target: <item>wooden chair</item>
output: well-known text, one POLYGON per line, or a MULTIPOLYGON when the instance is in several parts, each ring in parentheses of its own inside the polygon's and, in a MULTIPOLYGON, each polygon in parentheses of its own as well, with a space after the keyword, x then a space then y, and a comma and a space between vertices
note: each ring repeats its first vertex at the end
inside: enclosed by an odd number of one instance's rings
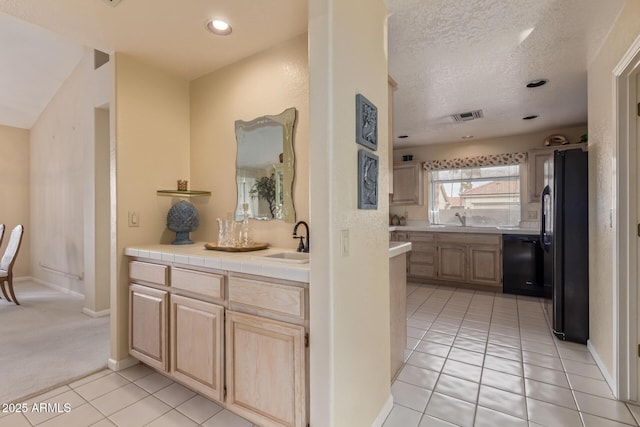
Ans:
POLYGON ((16 259, 21 244, 24 228, 22 225, 18 225, 12 230, 6 250, 0 262, 0 288, 4 297, 9 301, 13 301, 16 305, 20 305, 15 295, 13 288, 13 276, 12 269, 16 259), (5 281, 8 285, 8 289, 12 298, 10 299, 5 288, 5 281))

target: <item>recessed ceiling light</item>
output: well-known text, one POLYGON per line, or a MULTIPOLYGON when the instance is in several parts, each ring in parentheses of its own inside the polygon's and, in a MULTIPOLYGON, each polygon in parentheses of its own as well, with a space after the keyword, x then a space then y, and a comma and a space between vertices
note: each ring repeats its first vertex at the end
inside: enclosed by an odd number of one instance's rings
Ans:
POLYGON ((215 19, 211 19, 206 22, 206 28, 211 32, 217 35, 227 35, 231 34, 232 30, 231 26, 226 22, 222 20, 215 19))
POLYGON ((538 115, 528 115, 530 116, 526 116, 521 119, 525 120, 531 120, 535 119, 539 117, 538 115))
POLYGON ((474 137, 473 135, 466 135, 461 137, 463 139, 470 139, 474 137))
POLYGON ((527 83, 526 86, 528 88, 535 88, 540 87, 548 83, 548 80, 546 79, 537 79, 539 80, 534 80, 527 83))
POLYGON ((399 135, 398 138, 400 139, 404 139, 408 138, 408 135, 399 135))

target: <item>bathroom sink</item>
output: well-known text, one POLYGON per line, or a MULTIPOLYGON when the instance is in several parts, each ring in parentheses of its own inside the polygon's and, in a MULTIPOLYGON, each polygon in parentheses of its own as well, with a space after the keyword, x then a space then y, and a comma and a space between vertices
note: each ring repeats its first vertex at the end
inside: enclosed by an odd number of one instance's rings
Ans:
POLYGON ((269 260, 285 262, 290 263, 300 263, 300 264, 309 262, 309 253, 299 252, 280 252, 275 254, 266 255, 259 257, 255 257, 264 260, 269 260))

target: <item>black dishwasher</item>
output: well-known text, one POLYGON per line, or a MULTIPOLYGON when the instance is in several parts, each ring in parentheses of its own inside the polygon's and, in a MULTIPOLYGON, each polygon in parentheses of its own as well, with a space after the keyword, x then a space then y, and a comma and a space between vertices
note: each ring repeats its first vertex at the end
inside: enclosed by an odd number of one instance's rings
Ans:
POLYGON ((503 235, 503 293, 515 294, 539 297, 543 297, 543 255, 538 235, 503 235))

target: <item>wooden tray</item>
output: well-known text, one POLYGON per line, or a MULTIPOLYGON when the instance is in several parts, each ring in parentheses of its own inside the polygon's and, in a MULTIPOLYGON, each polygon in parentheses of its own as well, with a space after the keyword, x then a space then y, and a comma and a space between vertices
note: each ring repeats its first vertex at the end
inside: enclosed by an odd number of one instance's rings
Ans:
POLYGON ((229 252, 246 252, 267 249, 269 245, 268 243, 263 243, 257 242, 252 245, 254 246, 246 247, 227 247, 219 246, 215 243, 204 243, 205 248, 209 250, 213 250, 229 252))

